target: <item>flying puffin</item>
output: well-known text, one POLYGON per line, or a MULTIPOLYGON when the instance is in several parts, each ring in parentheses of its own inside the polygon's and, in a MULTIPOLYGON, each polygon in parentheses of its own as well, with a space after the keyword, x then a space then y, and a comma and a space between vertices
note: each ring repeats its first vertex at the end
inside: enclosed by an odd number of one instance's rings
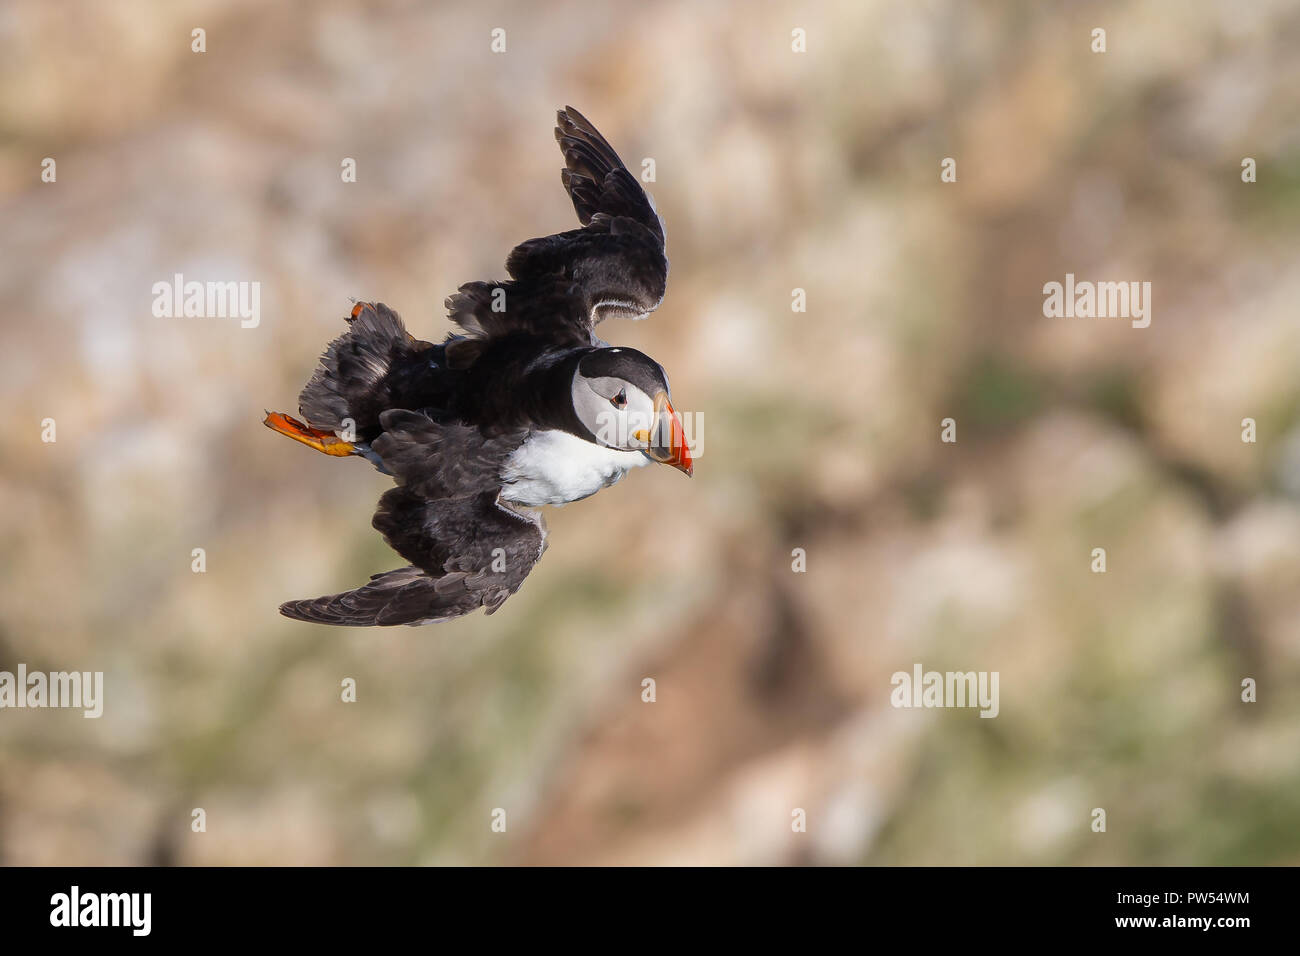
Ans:
POLYGON ((509 252, 505 281, 467 283, 445 301, 450 318, 460 329, 436 345, 409 335, 397 313, 381 303, 358 302, 347 319, 349 330, 330 344, 298 401, 303 422, 281 413, 267 413, 264 425, 329 456, 363 456, 397 483, 381 497, 372 524, 410 565, 379 574, 354 591, 281 604, 281 614, 301 621, 348 626, 419 624, 450 620, 482 607, 490 615, 518 588, 546 549, 546 528, 537 507, 578 501, 620 480, 629 470, 656 461, 692 474, 692 459, 663 367, 639 350, 610 346, 597 337, 594 326, 607 317, 645 318, 664 298, 668 266, 662 222, 652 201, 599 132, 577 111, 569 107, 558 112, 555 133, 566 163, 560 175, 583 227, 524 242, 509 252))

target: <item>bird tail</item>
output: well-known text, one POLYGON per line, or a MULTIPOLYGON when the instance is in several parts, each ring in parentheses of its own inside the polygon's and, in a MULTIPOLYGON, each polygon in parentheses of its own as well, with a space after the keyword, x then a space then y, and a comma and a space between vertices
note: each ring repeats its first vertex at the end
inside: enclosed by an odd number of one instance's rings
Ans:
POLYGON ((357 303, 348 320, 349 330, 331 343, 321 358, 319 366, 299 397, 299 412, 316 432, 341 432, 359 441, 367 441, 379 432, 379 415, 389 407, 410 407, 412 401, 422 397, 413 395, 412 388, 424 378, 416 373, 428 363, 421 361, 421 354, 433 346, 416 339, 407 332, 399 315, 381 303, 357 303))

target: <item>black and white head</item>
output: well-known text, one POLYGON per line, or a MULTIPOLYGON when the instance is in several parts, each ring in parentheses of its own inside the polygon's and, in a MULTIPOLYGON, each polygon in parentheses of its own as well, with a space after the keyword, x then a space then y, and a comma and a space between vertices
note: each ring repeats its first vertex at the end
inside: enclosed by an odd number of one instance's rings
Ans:
POLYGON ((605 447, 632 452, 641 451, 656 461, 673 466, 691 475, 693 466, 680 418, 671 406, 669 385, 663 367, 639 350, 622 347, 596 349, 584 356, 576 369, 572 383, 572 404, 579 421, 590 435, 590 440, 605 447))

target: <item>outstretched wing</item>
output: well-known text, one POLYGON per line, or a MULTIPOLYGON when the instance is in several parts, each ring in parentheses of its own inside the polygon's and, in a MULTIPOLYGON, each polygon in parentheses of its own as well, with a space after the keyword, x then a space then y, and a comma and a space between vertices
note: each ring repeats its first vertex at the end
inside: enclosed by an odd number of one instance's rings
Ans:
POLYGON ((473 426, 439 422, 427 411, 389 409, 379 417, 383 431, 370 446, 399 484, 382 496, 373 523, 390 545, 412 565, 374 576, 368 584, 347 593, 283 604, 280 611, 291 618, 325 624, 360 626, 428 623, 456 618, 482 607, 491 614, 520 586, 545 549, 545 530, 540 515, 520 513, 498 499, 502 464, 527 436, 523 429, 489 436, 473 426))
POLYGON ((663 225, 649 196, 597 129, 577 111, 568 106, 557 114, 556 138, 566 159, 562 178, 583 228, 523 242, 512 250, 506 263, 510 281, 468 283, 446 302, 450 316, 471 338, 488 339, 517 332, 553 338, 560 344, 595 344, 594 326, 607 317, 643 318, 657 307, 665 294, 668 267, 663 225))
POLYGON ((580 222, 586 226, 601 215, 635 221, 653 233, 662 252, 664 241, 663 225, 651 199, 624 165, 615 150, 586 118, 574 108, 566 107, 558 112, 555 136, 565 158, 566 169, 561 172, 562 180, 571 197, 580 222))
POLYGON ((322 624, 356 626, 423 624, 453 619, 483 607, 491 615, 518 588, 546 549, 546 533, 540 515, 521 514, 499 500, 496 491, 449 499, 426 499, 403 487, 390 489, 381 499, 373 524, 395 550, 413 564, 374 576, 365 586, 345 593, 283 604, 280 613, 295 619, 322 624))

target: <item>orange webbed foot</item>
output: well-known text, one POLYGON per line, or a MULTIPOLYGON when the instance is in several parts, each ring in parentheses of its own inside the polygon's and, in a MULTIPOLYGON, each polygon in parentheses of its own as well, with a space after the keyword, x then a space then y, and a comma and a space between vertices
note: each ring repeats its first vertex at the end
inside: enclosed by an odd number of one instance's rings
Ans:
POLYGON ((343 440, 330 432, 315 429, 285 414, 268 412, 263 423, 274 431, 306 445, 324 454, 336 457, 348 456, 357 453, 354 444, 343 440))

